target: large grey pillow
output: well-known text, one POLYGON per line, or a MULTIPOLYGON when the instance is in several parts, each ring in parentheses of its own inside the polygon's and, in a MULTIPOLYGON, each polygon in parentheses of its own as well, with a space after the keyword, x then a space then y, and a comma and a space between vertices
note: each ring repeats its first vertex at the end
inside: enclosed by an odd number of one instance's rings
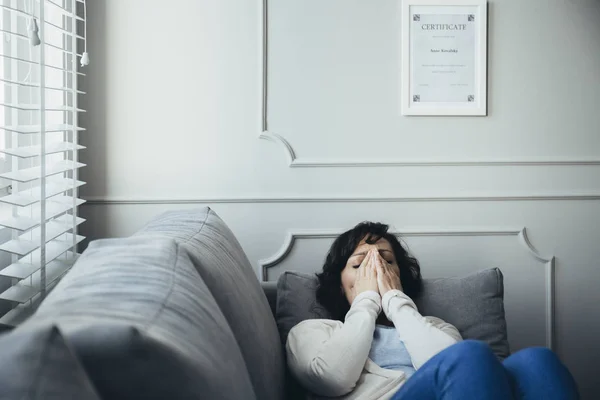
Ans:
POLYGON ((283 397, 285 364, 276 324, 271 312, 270 306, 253 269, 241 246, 232 232, 213 210, 206 207, 198 209, 171 211, 158 216, 137 233, 135 237, 166 237, 175 239, 183 248, 187 249, 191 259, 223 313, 236 339, 252 381, 256 397, 262 400, 279 400, 283 397))
POLYGON ((303 321, 309 319, 331 319, 330 315, 318 302, 316 298, 316 291, 318 284, 318 280, 315 275, 288 271, 278 278, 277 286, 276 320, 281 340, 284 346, 287 341, 287 337, 290 331, 294 326, 303 321))
POLYGON ((72 345, 102 398, 114 400, 153 399, 256 399, 255 394, 236 339, 218 305, 196 270, 185 249, 172 239, 145 237, 95 241, 89 246, 71 270, 41 304, 37 312, 24 325, 29 326, 51 322, 57 324, 72 345))
POLYGON ((5 400, 101 400, 70 346, 65 341, 59 330, 55 326, 47 325, 35 329, 19 328, 0 336, 0 399, 5 400))
POLYGON ((422 295, 415 299, 416 305, 424 315, 436 316, 456 326, 464 339, 470 339, 479 340, 487 343, 498 358, 502 360, 510 355, 508 340, 503 298, 504 294, 503 276, 499 268, 493 268, 474 273, 463 277, 457 277, 434 279, 425 279, 422 295))
MULTIPOLYGON (((503 301, 503 276, 499 269, 495 268, 474 273, 463 277, 436 279, 424 279, 423 294, 414 300, 423 315, 436 316, 456 326, 464 339, 480 340, 486 342, 501 360, 509 356, 509 349, 503 301)), ((292 272, 286 272, 278 279, 278 293, 276 311, 276 319, 283 344, 287 340, 287 336, 292 327, 304 320, 314 318, 329 318, 328 312, 316 301, 316 289, 318 281, 315 275, 292 272)))

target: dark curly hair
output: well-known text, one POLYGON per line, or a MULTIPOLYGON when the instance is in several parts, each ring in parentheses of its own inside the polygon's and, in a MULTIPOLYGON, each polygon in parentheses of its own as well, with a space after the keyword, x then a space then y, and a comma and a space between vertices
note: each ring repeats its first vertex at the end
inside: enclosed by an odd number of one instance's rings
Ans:
POLYGON ((419 294, 422 288, 422 278, 418 261, 408 253, 395 235, 388 232, 389 226, 381 223, 367 222, 362 222, 339 236, 333 243, 326 257, 322 272, 316 275, 319 281, 316 294, 318 302, 327 310, 332 318, 343 322, 346 314, 349 310, 350 306, 345 295, 342 290, 341 274, 349 258, 363 239, 369 244, 373 244, 382 238, 390 243, 399 267, 401 281, 403 290, 409 297, 413 298, 419 294))

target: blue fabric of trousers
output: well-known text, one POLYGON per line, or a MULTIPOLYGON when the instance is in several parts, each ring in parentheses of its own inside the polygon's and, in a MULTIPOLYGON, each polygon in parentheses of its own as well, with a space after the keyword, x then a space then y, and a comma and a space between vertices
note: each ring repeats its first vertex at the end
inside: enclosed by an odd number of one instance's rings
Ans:
POLYGON ((576 384, 571 374, 552 351, 546 348, 530 348, 522 350, 510 356, 502 364, 484 342, 466 340, 449 347, 432 358, 419 369, 401 388, 391 400, 508 400, 512 399, 527 400, 577 400, 579 396, 576 384))

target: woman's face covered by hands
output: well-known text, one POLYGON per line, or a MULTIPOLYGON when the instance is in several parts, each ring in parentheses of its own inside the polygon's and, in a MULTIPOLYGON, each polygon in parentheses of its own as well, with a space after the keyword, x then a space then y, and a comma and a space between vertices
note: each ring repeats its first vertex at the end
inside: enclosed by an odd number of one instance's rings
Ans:
POLYGON ((350 306, 355 298, 360 292, 371 290, 377 291, 382 295, 389 290, 396 289, 401 289, 401 285, 399 277, 399 268, 394 253, 390 244, 386 239, 381 239, 373 244, 366 243, 364 238, 356 248, 348 260, 345 267, 342 271, 342 288, 350 306))

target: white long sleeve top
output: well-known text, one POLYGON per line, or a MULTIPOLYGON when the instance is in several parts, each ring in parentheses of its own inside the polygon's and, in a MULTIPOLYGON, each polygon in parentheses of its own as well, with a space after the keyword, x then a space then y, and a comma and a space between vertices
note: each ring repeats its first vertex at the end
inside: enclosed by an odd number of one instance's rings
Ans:
POLYGON ((290 331, 286 345, 288 365, 291 371, 298 381, 317 398, 322 397, 335 397, 346 400, 356 399, 363 400, 385 400, 391 398, 407 380, 403 371, 383 369, 368 358, 377 318, 382 310, 394 326, 410 355, 413 365, 417 370, 432 357, 444 349, 461 340, 461 336, 455 327, 435 317, 424 317, 419 313, 415 304, 409 297, 399 290, 391 290, 382 297, 375 291, 364 292, 355 297, 344 323, 336 320, 318 319, 302 321, 290 331))

